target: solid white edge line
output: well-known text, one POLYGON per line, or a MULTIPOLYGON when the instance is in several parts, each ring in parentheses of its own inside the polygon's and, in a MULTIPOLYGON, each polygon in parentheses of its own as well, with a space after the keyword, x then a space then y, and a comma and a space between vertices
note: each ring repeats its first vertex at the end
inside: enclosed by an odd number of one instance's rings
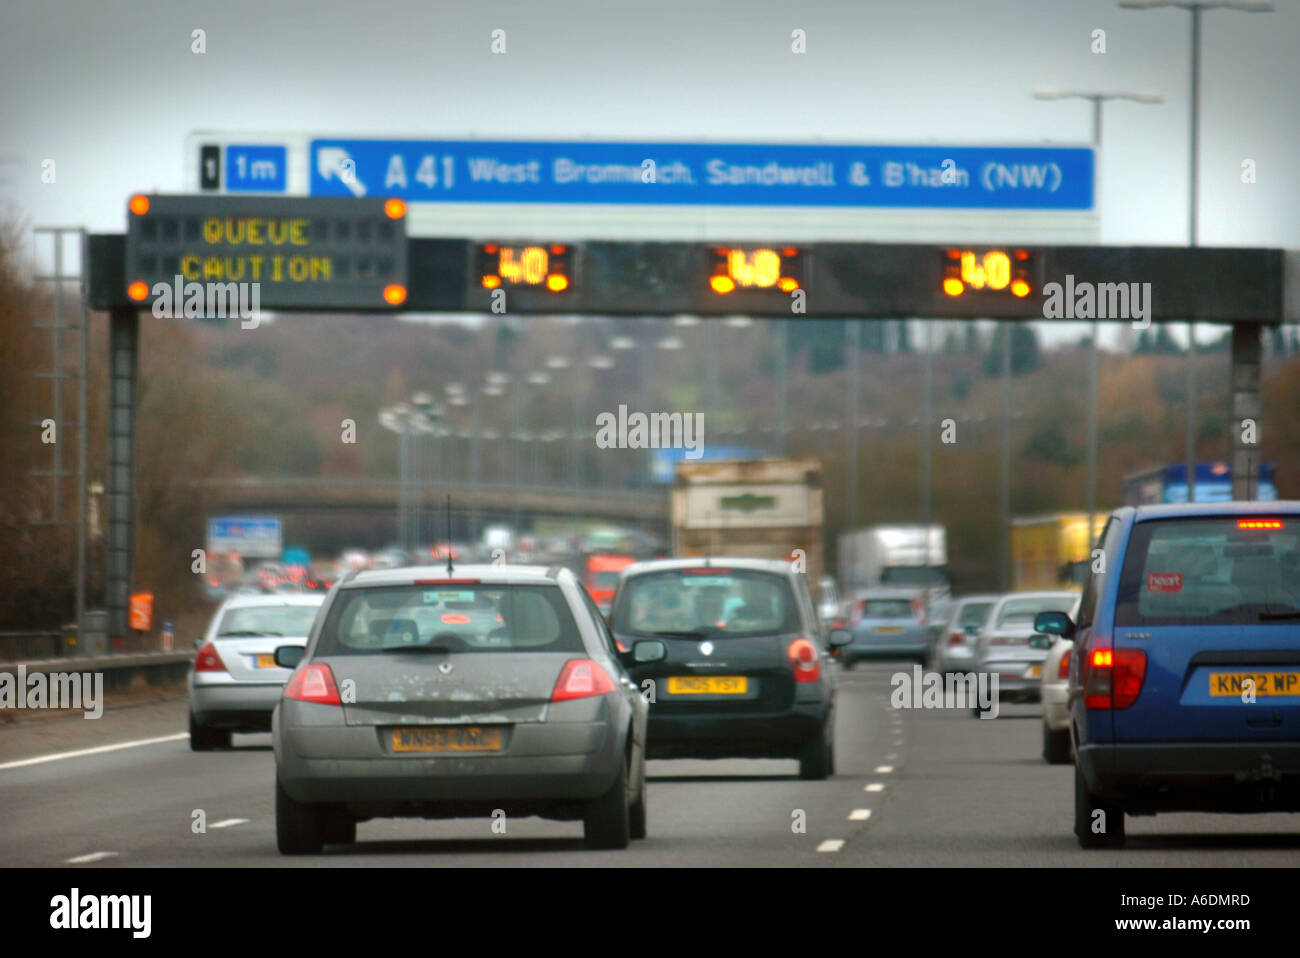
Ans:
POLYGON ((823 841, 816 849, 817 852, 838 852, 845 844, 844 840, 834 839, 829 839, 823 841))
POLYGON ((0 763, 0 770, 24 767, 61 760, 115 751, 130 748, 189 739, 188 731, 171 735, 114 744, 45 755, 2 763, 0 763))
POLYGON ((70 858, 64 861, 68 864, 84 864, 91 863, 113 857, 117 857, 119 853, 112 851, 100 851, 70 858))

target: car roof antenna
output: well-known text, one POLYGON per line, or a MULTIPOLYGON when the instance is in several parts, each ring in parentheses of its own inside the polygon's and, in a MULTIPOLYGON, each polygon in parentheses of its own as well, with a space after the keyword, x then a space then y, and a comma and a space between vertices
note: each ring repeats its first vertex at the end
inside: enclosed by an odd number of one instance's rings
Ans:
POLYGON ((451 496, 448 492, 446 499, 447 544, 447 574, 454 574, 451 541, 451 496))

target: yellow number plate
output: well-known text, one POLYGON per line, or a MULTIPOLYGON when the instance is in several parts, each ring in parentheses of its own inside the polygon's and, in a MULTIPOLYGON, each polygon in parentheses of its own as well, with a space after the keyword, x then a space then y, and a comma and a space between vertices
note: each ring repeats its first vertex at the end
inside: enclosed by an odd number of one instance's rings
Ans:
POLYGON ((1235 697, 1240 698, 1245 691, 1251 687, 1246 680, 1253 680, 1253 693, 1258 696, 1300 696, 1300 672, 1263 672, 1259 673, 1239 672, 1212 672, 1209 676, 1209 690, 1211 696, 1235 697))
POLYGON ((746 676, 684 676, 682 677, 669 677, 668 682, 668 690, 670 694, 745 694, 748 690, 748 681, 746 676))
POLYGON ((273 668, 277 667, 274 658, 274 654, 258 654, 256 658, 256 667, 260 669, 263 668, 273 668))
POLYGON ((1031 665, 1026 671, 1026 678, 1036 678, 1041 677, 1042 671, 1041 665, 1031 665))
POLYGON ((903 627, 899 626, 879 626, 874 630, 879 634, 895 634, 903 632, 903 627))
POLYGON ((500 751, 502 747, 502 736, 500 727, 459 726, 420 728, 400 728, 392 730, 392 745, 394 752, 491 752, 500 751))

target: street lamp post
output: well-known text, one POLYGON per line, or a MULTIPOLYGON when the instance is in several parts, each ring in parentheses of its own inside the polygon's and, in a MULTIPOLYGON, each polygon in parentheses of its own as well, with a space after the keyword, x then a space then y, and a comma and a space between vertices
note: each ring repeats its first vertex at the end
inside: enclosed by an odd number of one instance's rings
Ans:
MULTIPOLYGON (((1201 16, 1207 9, 1222 9, 1253 13, 1272 12, 1275 8, 1271 0, 1119 0, 1120 8, 1144 10, 1171 6, 1191 13, 1189 191, 1189 246, 1195 248, 1198 244, 1199 128, 1201 16)), ((1189 320, 1186 367, 1187 413, 1186 463, 1187 477, 1187 501, 1191 504, 1195 499, 1196 434, 1195 422, 1196 398, 1196 323, 1189 320)))
MULTIPOLYGON (((1089 372, 1087 481, 1088 540, 1092 541, 1097 503, 1098 412, 1099 324, 1095 319, 1091 325, 1089 372)), ((1043 100, 1082 99, 1090 101, 1092 106, 1092 144, 1099 149, 1102 142, 1102 103, 1112 100, 1124 100, 1146 104, 1162 104, 1165 99, 1162 94, 1134 92, 1095 92, 1068 90, 1036 89, 1033 93, 1034 98, 1043 100)))

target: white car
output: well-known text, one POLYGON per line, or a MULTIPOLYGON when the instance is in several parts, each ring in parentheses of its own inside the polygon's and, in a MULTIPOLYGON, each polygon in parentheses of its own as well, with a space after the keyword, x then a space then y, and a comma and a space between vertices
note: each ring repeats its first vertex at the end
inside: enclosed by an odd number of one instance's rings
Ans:
MULTIPOLYGON (((1058 636, 1034 637, 1039 646, 1050 642, 1043 666, 1040 689, 1042 708, 1042 757, 1048 764, 1068 764, 1071 760, 1071 744, 1069 723, 1068 688, 1070 653, 1073 647, 1073 641, 1058 636)), ((1071 621, 1078 621, 1080 600, 1076 600, 1069 612, 1071 621)))
POLYGON ((1071 591, 1012 592, 1000 597, 990 613, 986 626, 978 635, 975 645, 975 672, 998 675, 999 700, 1014 702, 1038 702, 1040 694, 1041 679, 1046 651, 1030 644, 1036 614, 1046 611, 1067 611, 1077 602, 1079 593, 1071 591))
POLYGON ((217 610, 200 645, 188 679, 190 714, 190 745, 194 752, 229 747, 232 732, 271 731, 271 716, 292 670, 275 665, 275 649, 287 645, 304 646, 325 594, 315 593, 240 595, 225 600, 217 610))

